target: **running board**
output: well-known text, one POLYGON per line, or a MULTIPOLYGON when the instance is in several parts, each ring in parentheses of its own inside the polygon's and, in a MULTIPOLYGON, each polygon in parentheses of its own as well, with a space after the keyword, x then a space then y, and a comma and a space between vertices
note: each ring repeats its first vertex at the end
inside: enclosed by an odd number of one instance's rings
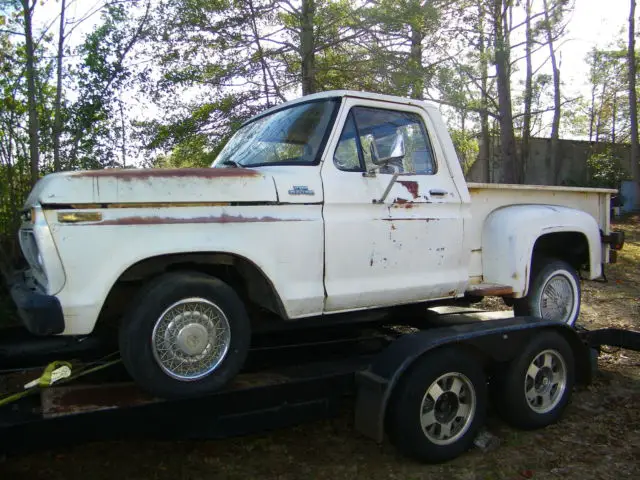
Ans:
POLYGON ((513 287, 506 285, 495 284, 489 283, 482 283, 476 284, 468 285, 465 294, 471 296, 509 296, 513 294, 513 287))

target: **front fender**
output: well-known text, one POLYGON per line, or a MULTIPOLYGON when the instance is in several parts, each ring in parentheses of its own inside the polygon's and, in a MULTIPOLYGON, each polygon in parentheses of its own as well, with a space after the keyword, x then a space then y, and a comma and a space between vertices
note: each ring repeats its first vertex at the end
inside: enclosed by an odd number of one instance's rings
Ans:
POLYGON ((497 209, 487 216, 482 230, 482 258, 484 282, 512 286, 515 298, 526 296, 529 286, 529 274, 534 246, 538 238, 551 233, 564 232, 573 232, 582 234, 586 238, 589 249, 589 269, 588 278, 593 279, 601 276, 602 255, 600 229, 595 219, 588 213, 568 207, 545 205, 515 205, 497 209))

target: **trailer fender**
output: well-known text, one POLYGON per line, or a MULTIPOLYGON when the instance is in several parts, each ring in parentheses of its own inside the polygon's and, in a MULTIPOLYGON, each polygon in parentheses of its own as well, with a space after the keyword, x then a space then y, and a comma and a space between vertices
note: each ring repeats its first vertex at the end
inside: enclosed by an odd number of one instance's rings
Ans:
POLYGON ((589 347, 581 341, 575 330, 563 323, 542 320, 534 317, 517 317, 483 322, 476 322, 431 329, 401 336, 375 357, 367 369, 356 373, 357 395, 355 413, 355 428, 362 434, 380 443, 384 437, 386 410, 395 387, 405 373, 410 372, 411 366, 421 357, 434 349, 446 346, 457 346, 478 353, 480 361, 489 360, 490 364, 510 361, 518 355, 532 336, 545 329, 552 329, 563 335, 572 348, 575 359, 577 383, 590 384, 592 373, 591 357, 589 347))

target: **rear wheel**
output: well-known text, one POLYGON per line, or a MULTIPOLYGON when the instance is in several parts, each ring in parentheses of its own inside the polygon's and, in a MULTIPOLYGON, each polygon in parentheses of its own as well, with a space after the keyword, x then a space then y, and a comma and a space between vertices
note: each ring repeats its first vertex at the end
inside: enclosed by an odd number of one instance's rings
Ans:
POLYGON ((479 428, 484 423, 486 408, 486 393, 485 376, 476 359, 461 349, 446 348, 427 354, 405 374, 394 391, 387 415, 386 425, 391 442, 403 453, 418 460, 429 463, 443 462, 459 456, 471 446, 479 428))
POLYGON ((535 260, 532 270, 528 294, 525 298, 513 300, 515 316, 533 316, 548 320, 558 321, 573 326, 579 315, 580 309, 581 293, 579 276, 575 268, 565 261, 541 257, 535 260))
POLYGON ((225 385, 238 373, 247 355, 250 338, 249 320, 242 302, 233 289, 218 279, 196 272, 166 274, 153 281, 143 290, 134 303, 134 307, 125 317, 119 336, 121 356, 125 366, 138 385, 156 396, 171 398, 202 394, 217 390, 225 385))
POLYGON ((511 362, 503 374, 498 375, 492 388, 493 399, 498 407, 497 411, 507 422, 516 427, 527 429, 541 428, 556 422, 561 416, 570 399, 575 380, 573 352, 566 340, 557 332, 543 332, 534 337, 519 356, 511 362))

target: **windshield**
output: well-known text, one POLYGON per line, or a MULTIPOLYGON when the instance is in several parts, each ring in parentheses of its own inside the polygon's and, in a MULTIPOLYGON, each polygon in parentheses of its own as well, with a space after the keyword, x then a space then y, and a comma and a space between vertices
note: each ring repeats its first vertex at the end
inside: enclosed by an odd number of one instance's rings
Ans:
POLYGON ((315 164, 320 149, 337 103, 335 98, 299 104, 264 116, 243 126, 234 134, 213 163, 212 167, 235 166, 249 167, 253 166, 302 164, 306 165, 315 164))

